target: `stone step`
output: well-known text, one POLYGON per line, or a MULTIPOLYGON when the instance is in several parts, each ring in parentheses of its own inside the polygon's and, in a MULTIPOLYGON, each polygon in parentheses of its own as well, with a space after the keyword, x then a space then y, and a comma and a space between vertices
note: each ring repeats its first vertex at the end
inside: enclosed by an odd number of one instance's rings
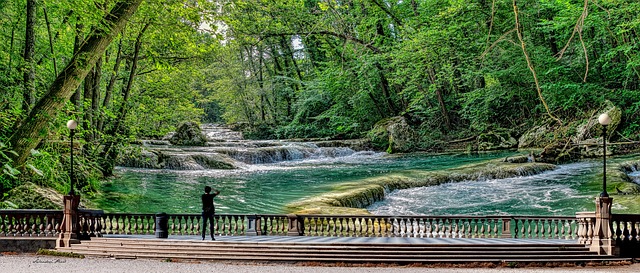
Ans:
POLYGON ((463 243, 447 244, 373 243, 271 242, 239 241, 208 241, 186 240, 150 239, 94 238, 58 251, 71 252, 88 256, 96 256, 120 258, 160 258, 233 261, 298 262, 335 262, 358 263, 398 263, 403 264, 426 263, 491 262, 593 262, 622 261, 629 260, 608 256, 598 255, 588 250, 584 245, 572 243, 565 244, 537 243, 491 243, 483 244, 463 243))
POLYGON ((484 257, 469 255, 470 256, 451 255, 435 257, 420 257, 410 256, 399 257, 377 256, 357 256, 353 257, 335 256, 315 256, 311 255, 297 256, 286 255, 286 253, 279 255, 262 256, 250 255, 240 255, 216 254, 218 253, 196 255, 192 254, 143 253, 129 252, 112 253, 96 251, 79 253, 90 257, 91 256, 108 257, 124 259, 146 258, 155 259, 166 259, 205 260, 232 261, 254 261, 277 262, 334 262, 357 263, 396 263, 401 264, 424 263, 447 263, 470 262, 607 262, 626 261, 629 259, 618 258, 607 256, 585 256, 581 255, 577 256, 561 256, 557 255, 549 257, 539 257, 527 255, 521 256, 504 256, 484 257))
POLYGON ((205 245, 203 246, 220 245, 239 247, 249 246, 254 248, 267 247, 282 247, 297 248, 320 247, 357 247, 382 248, 395 249, 399 248, 406 249, 419 249, 436 248, 440 249, 453 248, 467 248, 490 247, 493 249, 509 249, 552 248, 556 249, 560 248, 565 249, 585 249, 585 245, 569 242, 564 244, 552 243, 422 243, 377 243, 331 242, 327 243, 309 242, 272 242, 236 241, 182 240, 160 239, 133 239, 111 238, 94 238, 88 241, 83 241, 83 244, 102 244, 135 245, 175 245, 179 246, 183 245, 190 246, 205 245))
POLYGON ((465 254, 476 255, 550 255, 554 256, 560 253, 563 255, 593 255, 587 249, 561 251, 557 249, 539 250, 497 250, 488 248, 469 250, 461 250, 457 249, 441 250, 437 249, 429 250, 383 250, 362 248, 356 249, 326 249, 320 248, 292 249, 274 248, 270 249, 266 248, 259 249, 245 248, 205 247, 190 248, 186 247, 137 246, 111 246, 105 245, 99 246, 79 245, 70 247, 74 251, 81 251, 98 249, 104 251, 112 251, 116 252, 121 251, 141 252, 150 253, 154 252, 163 253, 191 253, 195 254, 202 253, 239 253, 250 252, 258 254, 267 254, 276 252, 285 253, 296 255, 301 253, 307 255, 307 253, 340 255, 344 254, 351 255, 363 255, 367 254, 376 255, 418 255, 422 256, 433 255, 461 255, 465 254))
POLYGON ((241 248, 224 248, 216 247, 204 248, 206 247, 195 248, 149 247, 131 247, 109 246, 72 246, 71 248, 76 251, 99 249, 105 251, 123 251, 121 250, 144 252, 162 252, 205 253, 215 252, 226 253, 241 253, 245 252, 264 253, 271 253, 275 251, 294 254, 301 253, 307 254, 311 252, 319 254, 339 254, 347 252, 354 255, 363 254, 411 255, 439 255, 462 254, 470 254, 477 255, 477 253, 481 253, 485 255, 548 255, 552 256, 560 254, 565 255, 591 255, 592 253, 585 249, 581 250, 559 251, 558 249, 538 250, 533 251, 521 250, 498 250, 490 249, 460 250, 456 249, 448 250, 440 250, 436 249, 430 250, 403 250, 385 249, 381 250, 353 249, 316 249, 312 248, 302 249, 263 249, 241 248))

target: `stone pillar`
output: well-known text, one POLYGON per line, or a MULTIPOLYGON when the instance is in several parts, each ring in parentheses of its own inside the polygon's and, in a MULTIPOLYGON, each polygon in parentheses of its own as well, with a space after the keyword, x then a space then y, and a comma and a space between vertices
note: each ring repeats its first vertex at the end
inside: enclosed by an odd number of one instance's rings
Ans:
POLYGON ((58 237, 56 241, 56 247, 68 247, 72 244, 76 244, 79 243, 78 236, 78 225, 77 227, 78 219, 78 208, 80 200, 80 195, 65 195, 63 200, 64 204, 64 214, 61 228, 61 232, 58 237))
MULTIPOLYGON (((503 218, 502 221, 502 231, 501 238, 510 238, 512 237, 510 225, 511 222, 511 218, 503 218)), ((517 230, 515 233, 517 234, 517 230)))
POLYGON ((298 236, 302 235, 299 230, 298 227, 298 216, 295 214, 288 214, 287 216, 289 221, 288 222, 288 231, 287 236, 298 236))
POLYGON ((255 236, 260 235, 259 230, 260 232, 259 221, 259 217, 256 216, 258 215, 248 215, 247 218, 247 227, 245 231, 245 235, 248 236, 255 236))
POLYGON ((615 243, 612 239, 611 222, 611 207, 613 198, 609 197, 596 197, 596 207, 594 233, 590 248, 591 251, 596 251, 600 255, 615 255, 615 243))

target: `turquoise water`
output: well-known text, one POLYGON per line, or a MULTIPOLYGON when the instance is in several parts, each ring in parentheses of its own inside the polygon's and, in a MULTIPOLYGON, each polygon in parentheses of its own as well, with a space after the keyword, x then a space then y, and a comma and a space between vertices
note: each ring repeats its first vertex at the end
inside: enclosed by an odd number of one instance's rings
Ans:
POLYGON ((415 215, 419 214, 436 215, 560 215, 573 215, 578 211, 590 211, 594 209, 594 198, 599 192, 583 188, 585 181, 590 181, 593 176, 601 173, 602 164, 591 162, 582 162, 563 165, 554 170, 531 176, 477 181, 466 181, 455 183, 449 183, 437 186, 406 189, 391 192, 384 200, 373 205, 368 208, 373 214, 390 215, 415 215))
MULTIPOLYGON (((514 155, 510 152, 481 154, 443 155, 416 154, 400 156, 390 156, 383 153, 359 152, 348 156, 333 158, 319 158, 311 160, 300 160, 269 164, 247 165, 241 170, 211 170, 183 171, 116 168, 116 178, 102 185, 102 194, 92 200, 100 208, 108 212, 154 213, 158 212, 177 213, 200 213, 200 196, 206 184, 222 192, 215 200, 218 213, 255 213, 272 214, 285 213, 284 206, 292 202, 331 191, 338 184, 369 177, 381 176, 403 170, 440 170, 457 167, 471 163, 514 155)), ((386 199, 367 208, 372 213, 382 215, 537 215, 573 215, 579 211, 590 211, 594 209, 594 198, 600 193, 597 185, 587 185, 587 181, 596 181, 602 170, 602 162, 596 160, 562 165, 555 170, 532 176, 478 181, 466 181, 435 186, 399 190, 388 193, 386 199)))
POLYGON ((92 200, 100 208, 110 212, 127 212, 150 213, 160 212, 175 213, 198 213, 200 209, 200 196, 206 184, 218 189, 222 193, 215 200, 218 213, 283 213, 285 205, 291 202, 330 191, 334 185, 348 181, 387 174, 394 171, 414 169, 427 170, 437 170, 455 167, 470 163, 508 156, 514 153, 502 153, 463 155, 433 155, 417 154, 402 156, 389 156, 383 153, 360 152, 346 157, 291 161, 271 164, 247 165, 246 169, 238 170, 217 170, 183 171, 116 168, 116 178, 102 185, 101 194, 92 200))

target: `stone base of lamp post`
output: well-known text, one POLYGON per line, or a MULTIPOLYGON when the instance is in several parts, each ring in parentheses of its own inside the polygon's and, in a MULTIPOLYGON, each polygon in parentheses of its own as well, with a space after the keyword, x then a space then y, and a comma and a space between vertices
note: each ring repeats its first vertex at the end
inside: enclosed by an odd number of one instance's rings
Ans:
POLYGON ((56 241, 56 247, 68 247, 72 244, 76 244, 80 242, 77 235, 78 230, 77 223, 78 208, 80 200, 80 195, 64 195, 64 215, 62 223, 62 229, 56 241))
POLYGON ((596 206, 594 234, 592 243, 590 247, 590 251, 596 251, 600 255, 616 255, 615 241, 612 240, 611 221, 611 207, 613 198, 609 197, 596 197, 596 206))

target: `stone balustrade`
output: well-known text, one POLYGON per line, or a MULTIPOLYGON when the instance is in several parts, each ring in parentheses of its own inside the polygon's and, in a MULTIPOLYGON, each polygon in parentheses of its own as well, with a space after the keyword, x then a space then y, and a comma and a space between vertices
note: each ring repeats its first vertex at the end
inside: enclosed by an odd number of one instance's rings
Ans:
MULTIPOLYGON (((349 215, 241 214, 216 214, 215 219, 214 232, 218 235, 228 236, 251 235, 293 236, 380 237, 456 238, 516 238, 539 239, 561 239, 578 240, 586 245, 589 240, 589 218, 574 217, 542 216, 401 216, 349 215)), ((78 234, 80 239, 111 234, 128 235, 153 235, 156 229, 156 214, 120 213, 107 213, 97 210, 78 210, 78 234)), ((0 210, 0 236, 55 236, 59 233, 62 220, 62 212, 53 210, 0 210)), ((190 235, 200 235, 201 228, 201 214, 167 214, 168 234, 173 236, 190 235)), ((631 227, 628 234, 636 234, 631 227)))
POLYGON ((613 239, 621 257, 638 257, 637 253, 640 253, 640 237, 638 233, 640 229, 640 215, 634 214, 613 214, 611 222, 612 234, 613 239))
POLYGON ((546 239, 576 239, 578 227, 576 217, 549 217, 527 216, 356 216, 322 215, 301 215, 302 231, 301 235, 312 236, 377 237, 408 237, 431 238, 523 238, 546 239))
MULTIPOLYGON (((612 214, 609 227, 611 238, 597 238, 596 212, 578 212, 575 217, 553 216, 387 216, 365 215, 322 215, 270 214, 219 214, 215 216, 214 232, 218 235, 227 236, 321 236, 344 237, 406 237, 429 238, 503 238, 526 239, 558 239, 575 240, 586 246, 592 246, 603 239, 610 239, 620 255, 637 252, 640 247, 640 215, 622 214, 612 214)), ((126 235, 153 235, 156 229, 156 214, 120 213, 105 213, 99 210, 85 210, 79 209, 77 218, 78 238, 83 239, 111 234, 126 235)), ((62 232, 63 212, 56 210, 0 210, 0 237, 56 237, 62 232)), ((199 235, 202 229, 200 214, 167 214, 167 233, 172 236, 199 235)))
POLYGON ((60 210, 0 210, 0 237, 10 236, 13 237, 56 237, 60 232, 63 216, 63 212, 60 210))

